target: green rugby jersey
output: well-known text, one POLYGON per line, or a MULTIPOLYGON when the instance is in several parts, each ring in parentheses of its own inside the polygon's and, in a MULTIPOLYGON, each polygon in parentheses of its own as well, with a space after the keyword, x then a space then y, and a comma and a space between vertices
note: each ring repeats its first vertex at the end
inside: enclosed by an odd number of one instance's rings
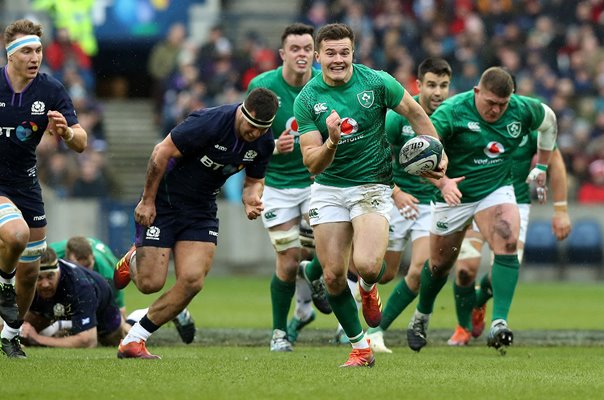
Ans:
MULTIPOLYGON (((114 292, 114 297, 119 308, 123 308, 125 304, 123 291, 115 289, 113 283, 113 273, 118 260, 108 247, 101 241, 90 237, 86 239, 91 245, 95 262, 93 270, 97 272, 107 280, 108 280, 114 292)), ((50 243, 47 245, 54 250, 58 258, 65 258, 67 240, 50 243)))
MULTIPOLYGON (((426 179, 422 177, 408 174, 398 162, 398 156, 403 145, 413 137, 417 136, 407 118, 404 117, 392 110, 388 110, 386 117, 386 133, 388 141, 392 145, 393 157, 393 174, 394 182, 401 190, 414 196, 420 201, 420 204, 429 204, 434 198, 438 189, 426 179)), ((419 94, 413 97, 419 104, 419 94)))
MULTIPOLYGON (((512 183, 513 153, 525 137, 540 126, 544 118, 544 110, 539 100, 513 94, 510 99, 508 108, 498 121, 491 123, 484 121, 476 109, 474 102, 474 94, 472 90, 454 96, 443 102, 432 115, 431 119, 441 139, 449 160, 447 176, 451 178, 465 176, 466 178, 457 185, 463 194, 462 203, 479 201, 498 188, 512 183)), ((438 192, 437 201, 444 201, 438 192)))
POLYGON ((385 132, 385 117, 387 109, 396 107, 402 100, 405 90, 393 77, 383 71, 377 71, 360 64, 353 64, 353 71, 351 79, 345 85, 332 87, 326 84, 320 75, 311 80, 297 96, 294 106, 294 111, 301 135, 313 131, 319 131, 325 141, 328 136, 326 119, 333 109, 340 115, 342 122, 341 126, 342 134, 333 162, 322 172, 316 176, 315 181, 321 184, 339 187, 349 187, 372 183, 392 185, 392 154, 385 132))
MULTIPOLYGON (((281 66, 276 69, 265 72, 252 79, 248 88, 248 92, 259 87, 270 89, 279 97, 279 107, 272 126, 273 135, 276 140, 286 128, 290 130, 295 139, 293 152, 282 154, 274 154, 271 158, 266 172, 265 185, 279 189, 290 188, 302 188, 310 186, 311 182, 310 174, 304 165, 300 148, 299 140, 298 125, 294 117, 293 107, 295 98, 303 88, 291 86, 283 79, 283 67, 281 66)), ((319 74, 319 70, 313 69, 312 76, 319 74)))

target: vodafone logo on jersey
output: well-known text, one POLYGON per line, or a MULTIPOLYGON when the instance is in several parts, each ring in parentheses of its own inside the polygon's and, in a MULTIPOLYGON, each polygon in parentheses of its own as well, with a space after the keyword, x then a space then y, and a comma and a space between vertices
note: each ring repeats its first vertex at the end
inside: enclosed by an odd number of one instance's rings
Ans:
POLYGON ((498 142, 492 141, 487 144, 483 151, 490 158, 494 158, 498 157, 505 152, 505 148, 502 144, 498 142))
POLYGON ((299 127, 295 117, 291 116, 287 121, 284 128, 288 129, 290 134, 294 136, 299 136, 298 129, 299 127))
POLYGON ((342 118, 340 127, 342 135, 347 135, 356 133, 358 130, 358 125, 357 121, 349 117, 347 117, 343 119, 342 118))

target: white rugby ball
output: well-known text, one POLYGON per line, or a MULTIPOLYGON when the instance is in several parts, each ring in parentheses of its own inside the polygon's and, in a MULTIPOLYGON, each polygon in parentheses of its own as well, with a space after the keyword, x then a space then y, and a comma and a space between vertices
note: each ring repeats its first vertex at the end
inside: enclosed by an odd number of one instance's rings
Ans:
POLYGON ((401 149, 399 155, 399 164, 403 167, 404 171, 412 175, 420 175, 425 172, 435 170, 438 166, 442 158, 443 150, 443 146, 439 140, 429 135, 418 135, 405 143, 401 149))

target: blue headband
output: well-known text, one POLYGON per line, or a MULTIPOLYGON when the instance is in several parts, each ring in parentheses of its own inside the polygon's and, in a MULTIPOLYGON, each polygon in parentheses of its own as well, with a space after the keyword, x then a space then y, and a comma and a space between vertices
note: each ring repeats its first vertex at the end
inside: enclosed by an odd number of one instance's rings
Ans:
POLYGON ((27 36, 20 37, 16 39, 9 43, 6 47, 7 55, 9 56, 13 54, 18 50, 23 47, 32 44, 41 44, 41 41, 39 37, 35 35, 25 35, 27 36))

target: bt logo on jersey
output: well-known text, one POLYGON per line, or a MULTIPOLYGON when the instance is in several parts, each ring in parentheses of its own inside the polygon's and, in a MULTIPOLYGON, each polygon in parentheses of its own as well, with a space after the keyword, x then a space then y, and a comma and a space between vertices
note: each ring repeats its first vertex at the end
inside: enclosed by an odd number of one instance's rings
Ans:
POLYGON ((212 160, 206 155, 204 155, 200 160, 201 163, 205 166, 214 170, 218 170, 219 168, 224 167, 224 164, 217 163, 212 160))
POLYGON ((11 135, 15 130, 15 128, 13 127, 0 127, 0 136, 3 136, 10 137, 11 135))

